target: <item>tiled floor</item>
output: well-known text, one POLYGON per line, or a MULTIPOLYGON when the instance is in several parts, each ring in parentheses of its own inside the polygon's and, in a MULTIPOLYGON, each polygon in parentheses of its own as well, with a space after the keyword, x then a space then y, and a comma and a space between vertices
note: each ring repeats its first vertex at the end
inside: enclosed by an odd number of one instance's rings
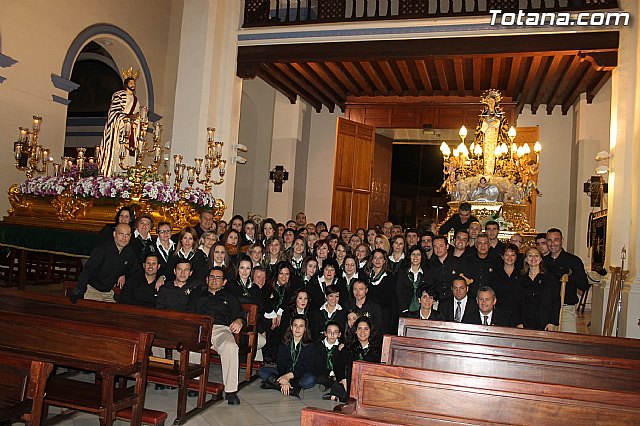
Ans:
MULTIPOLYGON (((211 406, 204 412, 190 419, 186 424, 192 426, 239 426, 272 425, 290 426, 299 425, 300 414, 302 407, 311 406, 328 409, 332 409, 336 403, 321 400, 323 393, 317 387, 313 389, 304 391, 301 401, 292 397, 286 397, 277 391, 260 389, 260 380, 257 379, 240 390, 238 394, 241 400, 241 406, 229 406, 224 400, 211 406)), ((177 390, 155 390, 153 385, 148 385, 147 389, 145 407, 168 412, 167 426, 171 425, 176 415, 176 398, 177 390)), ((97 426, 99 422, 96 416, 85 413, 79 413, 58 424, 66 426, 97 426)), ((195 407, 195 398, 188 398, 188 409, 195 407)), ((116 426, 125 426, 129 422, 115 421, 116 426)), ((218 373, 214 370, 213 381, 218 373)), ((51 413, 57 412, 52 408, 51 413)))

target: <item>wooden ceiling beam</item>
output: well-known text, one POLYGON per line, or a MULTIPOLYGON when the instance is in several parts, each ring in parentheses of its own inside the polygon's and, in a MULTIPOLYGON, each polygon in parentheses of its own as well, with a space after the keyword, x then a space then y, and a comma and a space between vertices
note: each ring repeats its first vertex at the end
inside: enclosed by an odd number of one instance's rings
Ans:
POLYGON ((378 72, 373 65, 373 63, 368 61, 364 61, 360 63, 360 64, 365 72, 366 72, 369 78, 373 83, 380 95, 388 96, 390 94, 388 89, 386 85, 382 80, 378 72))
POLYGON ((509 73, 506 95, 515 99, 514 94, 519 72, 520 70, 520 66, 522 58, 520 57, 514 57, 512 60, 511 67, 509 73))
POLYGON ((310 68, 311 72, 315 73, 320 81, 322 81, 325 85, 330 87, 336 95, 338 97, 341 99, 346 100, 347 93, 346 93, 345 89, 341 86, 339 81, 336 81, 335 77, 329 75, 327 70, 322 66, 325 64, 319 63, 309 63, 305 65, 310 68))
POLYGON ((500 75, 502 61, 501 57, 494 57, 492 60, 491 78, 490 85, 490 89, 498 89, 498 87, 500 75))
POLYGON ((481 82, 483 74, 483 65, 486 61, 486 59, 475 57, 472 61, 473 86, 473 95, 477 97, 481 96, 481 82))
POLYGON ((283 64, 272 64, 267 68, 273 77, 283 82, 292 89, 302 98, 306 101, 318 112, 321 112, 323 103, 322 100, 314 96, 308 92, 305 88, 301 86, 289 77, 288 73, 282 71, 278 65, 285 65, 283 64))
POLYGON ((334 111, 336 103, 334 102, 323 92, 299 73, 297 71, 294 64, 273 64, 291 80, 295 83, 312 97, 318 100, 323 104, 332 112, 334 111))
POLYGON ((569 93, 562 102, 561 110, 563 115, 566 115, 569 110, 579 97, 581 93, 585 92, 589 81, 596 76, 594 75, 598 72, 587 63, 581 63, 580 66, 576 72, 574 84, 567 89, 569 93))
POLYGON ((298 97, 297 93, 290 88, 285 85, 283 81, 276 78, 272 75, 268 67, 264 66, 257 71, 257 76, 263 80, 274 88, 282 93, 286 97, 287 97, 292 104, 296 103, 298 97))
MULTIPOLYGON (((344 109, 344 103, 346 99, 346 95, 342 98, 338 95, 315 74, 307 64, 293 63, 290 65, 305 79, 320 91, 334 106, 337 105, 342 109, 344 109)), ((334 108, 328 106, 330 112, 334 112, 334 108)))
POLYGON ((397 63, 400 72, 409 91, 412 96, 419 96, 419 92, 417 87, 412 73, 410 68, 411 64, 407 61, 403 60, 399 60, 397 63))
POLYGON ((441 91, 444 96, 449 96, 449 88, 446 76, 445 68, 444 64, 444 60, 440 58, 435 58, 434 63, 438 77, 438 80, 440 85, 441 91))
POLYGON ((342 68, 341 64, 332 62, 328 62, 320 64, 322 69, 326 68, 326 72, 334 75, 338 80, 341 84, 345 86, 349 93, 347 95, 351 94, 364 95, 363 90, 359 89, 352 80, 350 76, 345 73, 342 68))
POLYGON ((547 103, 547 107, 546 109, 548 114, 552 114, 554 107, 562 103, 566 96, 567 87, 573 82, 575 72, 576 72, 581 64, 579 56, 570 56, 570 64, 564 72, 559 72, 559 81, 550 99, 547 103))
POLYGON ((404 96, 404 91, 399 81, 397 76, 392 67, 389 61, 380 61, 379 64, 382 71, 394 90, 394 94, 400 96, 404 96))
POLYGON ((591 103, 599 91, 610 78, 612 74, 610 70, 606 72, 601 72, 598 78, 594 79, 592 83, 587 89, 586 95, 587 103, 591 103))
POLYGON ((552 91, 557 84, 559 78, 557 74, 562 64, 565 56, 561 55, 555 55, 544 76, 543 75, 544 84, 541 84, 540 89, 531 104, 532 113, 536 114, 537 110, 541 104, 545 103, 549 96, 550 91, 552 91))
POLYGON ((526 57, 528 58, 523 58, 518 75, 516 84, 514 88, 514 92, 512 96, 516 101, 519 101, 526 80, 529 74, 529 70, 533 61, 533 57, 526 57))
POLYGON ((540 70, 544 71, 547 61, 546 57, 534 56, 525 82, 522 90, 522 94, 518 100, 517 108, 518 114, 522 113, 525 105, 530 102, 531 97, 535 98, 540 82, 541 75, 540 74, 540 70))
POLYGON ((433 92, 433 87, 427 69, 425 60, 416 60, 415 63, 419 76, 427 96, 433 96, 434 90, 433 92))
POLYGON ((348 73, 353 77, 364 93, 369 96, 374 96, 374 91, 371 87, 366 81, 362 73, 358 68, 354 62, 344 62, 343 65, 348 73))
POLYGON ((456 82, 456 87, 458 96, 463 97, 465 96, 464 69, 463 64, 463 59, 457 58, 453 60, 456 82))
POLYGON ((509 36, 507 40, 502 36, 481 37, 435 38, 408 40, 363 41, 320 43, 302 43, 286 45, 271 45, 239 46, 238 51, 238 62, 268 61, 273 62, 304 62, 324 60, 336 62, 370 60, 421 59, 427 56, 447 56, 478 55, 486 57, 493 57, 501 54, 510 56, 524 52, 545 54, 549 56, 553 52, 586 52, 611 51, 617 49, 619 44, 619 31, 597 31, 576 33, 519 35, 509 36))

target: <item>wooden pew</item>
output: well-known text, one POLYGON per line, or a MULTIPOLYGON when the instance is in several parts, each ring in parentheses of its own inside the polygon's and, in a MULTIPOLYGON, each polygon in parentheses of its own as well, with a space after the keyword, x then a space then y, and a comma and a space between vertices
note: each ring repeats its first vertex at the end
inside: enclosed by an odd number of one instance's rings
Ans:
POLYGON ((630 361, 628 366, 635 369, 609 367, 616 361, 605 357, 599 357, 577 355, 503 347, 479 345, 474 343, 464 343, 441 340, 424 339, 385 335, 383 343, 382 362, 389 365, 419 368, 447 372, 528 381, 538 383, 546 383, 588 388, 640 393, 640 360, 630 361))
POLYGON ((372 426, 395 425, 402 425, 402 423, 393 422, 393 423, 352 415, 336 412, 319 409, 311 407, 302 408, 300 423, 301 426, 316 426, 320 425, 327 426, 372 426))
POLYGON ((351 393, 355 401, 352 414, 379 421, 412 425, 422 425, 426 423, 440 421, 452 421, 473 424, 557 424, 563 421, 569 421, 573 424, 638 424, 640 420, 640 394, 573 387, 560 385, 441 372, 430 370, 367 363, 356 361, 353 367, 353 379, 351 393))
POLYGON ((47 383, 43 413, 47 413, 46 404, 91 412, 99 415, 101 424, 111 425, 117 411, 132 407, 132 425, 139 426, 144 402, 148 356, 154 334, 147 332, 140 332, 103 326, 95 324, 60 319, 44 316, 12 312, 0 311, 0 321, 2 328, 0 335, 0 350, 10 352, 27 358, 51 363, 56 365, 94 372, 99 379, 99 383, 88 383, 60 376, 52 376, 47 383), (117 376, 131 377, 135 380, 134 387, 122 388, 115 388, 117 376))
MULTIPOLYGON (((0 297, 3 301, 0 310, 14 312, 35 312, 55 318, 70 319, 81 318, 87 322, 126 329, 150 331, 155 334, 153 346, 174 350, 180 353, 180 360, 162 360, 149 362, 147 381, 178 387, 177 414, 174 424, 180 424, 202 411, 221 397, 223 388, 222 384, 208 382, 210 345, 213 321, 211 316, 145 308, 135 306, 106 303, 82 299, 73 305, 67 298, 0 288, 0 297), (196 408, 187 411, 187 392, 189 388, 199 391, 196 408), (189 364, 189 352, 197 352, 201 354, 200 364, 189 364), (207 393, 214 394, 214 399, 206 400, 207 393)), ((123 418, 129 418, 130 412, 125 411, 117 414, 123 418)), ((165 418, 152 421, 147 410, 148 422, 156 424, 165 418)))
POLYGON ((20 418, 25 422, 26 426, 39 426, 41 421, 46 382, 53 368, 53 363, 33 360, 7 352, 0 352, 0 424, 20 418))
POLYGON ((592 363, 601 364, 600 357, 608 358, 611 367, 625 368, 630 369, 635 368, 635 361, 640 359, 640 340, 568 333, 539 331, 491 326, 474 325, 450 322, 443 322, 404 318, 400 318, 398 336, 413 337, 490 346, 507 347, 578 355, 593 356, 592 363))

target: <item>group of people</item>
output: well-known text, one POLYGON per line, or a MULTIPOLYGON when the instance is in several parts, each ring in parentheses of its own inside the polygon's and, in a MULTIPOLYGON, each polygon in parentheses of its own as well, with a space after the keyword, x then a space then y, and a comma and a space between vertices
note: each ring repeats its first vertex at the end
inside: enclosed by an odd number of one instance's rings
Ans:
POLYGON ((554 331, 558 327, 561 301, 559 276, 570 274, 564 297, 562 331, 575 331, 575 309, 578 302, 577 289, 587 290, 588 282, 581 260, 563 249, 562 231, 554 228, 536 237, 536 244, 525 249, 523 236, 515 233, 507 244, 498 240, 499 225, 492 220, 483 225, 472 216, 469 203, 461 203, 459 211, 438 229, 406 229, 388 222, 377 228, 351 230, 322 222, 308 224, 304 212, 284 224, 269 218, 258 224, 237 214, 229 222, 215 221, 212 212, 202 211, 198 224, 171 235, 172 225, 164 221, 155 225, 157 237, 152 239, 153 219, 146 215, 136 218, 133 211, 124 206, 99 235, 99 242, 79 277, 77 290, 68 296, 114 302, 113 286, 122 287, 118 302, 143 306, 214 315, 212 347, 221 355, 226 398, 233 405, 241 403, 236 395, 238 382, 238 349, 233 334, 240 332, 245 322, 241 304, 250 303, 258 305, 258 359, 266 362, 260 373, 263 389, 277 389, 285 395, 299 396, 301 390, 320 384, 327 392, 324 398, 345 401, 349 394, 351 365, 354 360, 380 362, 382 334, 396 334, 399 317, 406 317, 554 331), (453 230, 452 244, 445 234, 453 230))

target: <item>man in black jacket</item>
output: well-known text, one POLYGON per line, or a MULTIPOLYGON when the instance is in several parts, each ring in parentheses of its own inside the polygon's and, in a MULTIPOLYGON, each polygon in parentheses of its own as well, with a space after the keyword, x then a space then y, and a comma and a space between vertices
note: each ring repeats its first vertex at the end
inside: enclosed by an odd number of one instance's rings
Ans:
POLYGON ((94 248, 79 277, 77 286, 75 291, 69 294, 69 299, 74 302, 81 298, 115 303, 113 287, 117 285, 122 287, 128 277, 142 272, 140 264, 133 250, 129 244, 131 236, 131 227, 126 224, 118 224, 113 233, 113 240, 100 244, 94 248))
POLYGON ((456 276, 453 280, 451 287, 453 297, 440 301, 438 307, 438 312, 441 312, 444 319, 444 321, 450 321, 461 322, 465 316, 478 311, 478 306, 476 300, 468 296, 468 286, 466 280, 461 276, 456 276))
POLYGON ((478 289, 477 300, 478 308, 473 311, 468 311, 463 318, 463 322, 469 324, 493 325, 500 326, 510 326, 510 319, 505 313, 494 309, 497 299, 494 290, 488 286, 483 286, 478 289))
POLYGON ((195 300, 194 309, 196 313, 214 316, 214 323, 212 337, 212 348, 219 354, 221 359, 225 397, 230 405, 239 405, 240 401, 237 395, 239 366, 238 346, 233 335, 240 332, 245 323, 244 313, 238 300, 231 292, 224 288, 227 282, 224 276, 224 270, 220 267, 212 267, 206 279, 208 291, 200 296, 195 300))
POLYGON ((576 333, 576 306, 579 301, 577 294, 577 289, 584 291, 588 289, 589 285, 583 262, 579 257, 567 252, 563 248, 563 239, 562 232, 556 228, 552 228, 547 231, 547 245, 549 249, 549 254, 543 257, 543 265, 559 280, 563 274, 569 274, 569 279, 565 289, 564 300, 564 306, 562 310, 562 323, 560 331, 576 333))

